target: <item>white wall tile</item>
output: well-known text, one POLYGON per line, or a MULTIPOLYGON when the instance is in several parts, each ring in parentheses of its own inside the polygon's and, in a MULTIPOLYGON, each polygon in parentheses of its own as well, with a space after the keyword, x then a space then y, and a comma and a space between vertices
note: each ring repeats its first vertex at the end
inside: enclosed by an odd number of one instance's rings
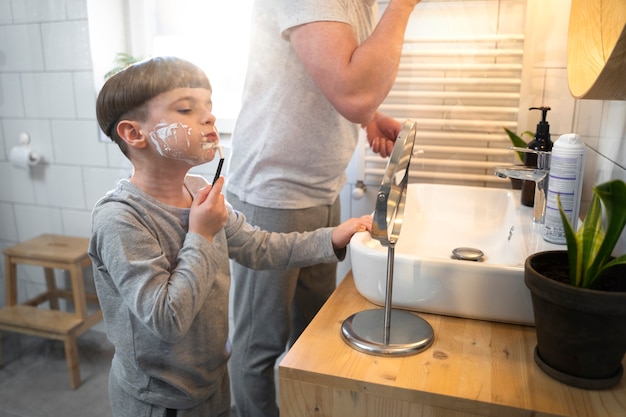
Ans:
POLYGON ((600 134, 601 138, 598 145, 598 151, 616 163, 621 165, 622 168, 626 166, 626 101, 606 101, 604 107, 602 128, 600 134))
POLYGON ((55 162, 63 164, 93 166, 106 166, 107 162, 105 144, 97 140, 97 126, 95 121, 69 120, 67 121, 52 121, 52 132, 55 156, 55 162))
POLYGON ((547 69, 544 88, 543 101, 544 105, 550 106, 551 110, 548 114, 547 119, 551 127, 550 131, 553 136, 553 140, 556 140, 556 136, 566 133, 571 133, 573 130, 575 99, 569 94, 563 92, 568 92, 567 74, 565 69, 547 69))
MULTIPOLYGON (((96 98, 96 94, 93 77, 93 73, 89 71, 83 72, 75 72, 73 75, 74 82, 75 100, 77 108, 77 117, 80 119, 89 119, 96 120, 96 113, 95 108, 96 98)), ((97 127, 97 122, 93 124, 97 127)))
POLYGON ((132 170, 132 165, 130 161, 126 158, 117 145, 107 138, 108 142, 106 142, 106 150, 108 159, 108 163, 109 167, 114 167, 119 168, 120 172, 124 172, 124 177, 127 178, 131 176, 132 170))
POLYGON ((578 133, 586 144, 593 147, 596 144, 602 128, 602 115, 604 102, 599 100, 576 100, 574 132, 578 133))
POLYGON ((520 100, 520 112, 518 116, 518 131, 522 132, 528 130, 535 133, 537 124, 541 119, 541 115, 537 116, 536 111, 527 111, 531 107, 540 107, 544 105, 544 91, 546 70, 543 68, 534 68, 525 72, 522 81, 522 96, 520 100))
POLYGON ((0 203, 0 240, 7 241, 17 241, 18 239, 16 223, 14 212, 14 205, 5 203, 0 203))
POLYGON ((499 1, 498 33, 524 33, 525 25, 525 19, 522 17, 525 15, 526 1, 524 0, 518 1, 499 1))
POLYGON ((91 210, 75 210, 63 209, 61 213, 63 225, 63 234, 72 236, 87 237, 87 238, 91 236, 91 210))
POLYGON ((85 187, 81 167, 76 166, 54 165, 50 165, 45 168, 45 172, 41 179, 35 183, 36 197, 37 204, 43 206, 82 209, 86 209, 84 187, 85 187))
POLYGON ((624 162, 626 159, 626 140, 622 138, 615 138, 607 137, 605 138, 601 138, 598 144, 597 149, 598 152, 614 163, 619 164, 626 166, 624 162))
POLYGON ((64 20, 66 17, 66 9, 65 0, 12 0, 13 20, 17 23, 40 22, 64 20))
POLYGON ((589 178, 591 186, 617 178, 626 179, 623 175, 624 170, 619 168, 615 163, 599 152, 590 152, 591 157, 595 159, 595 165, 592 171, 588 173, 586 171, 585 179, 589 178))
POLYGON ((8 24, 12 22, 12 18, 11 1, 9 0, 0 0, 0 24, 8 24))
POLYGON ((87 0, 66 0, 67 6, 67 17, 71 20, 82 19, 86 20, 88 15, 87 10, 87 0))
POLYGON ((35 203, 35 193, 33 183, 33 174, 27 169, 17 168, 12 166, 9 162, 0 162, 0 201, 22 203, 35 203))
POLYGON ((98 168, 86 167, 84 169, 84 173, 86 200, 87 208, 92 209, 97 201, 103 197, 107 192, 115 188, 120 179, 128 177, 121 175, 122 174, 118 168, 98 168))
POLYGON ((4 74, 0 73, 0 117, 24 117, 24 103, 22 95, 20 76, 17 74, 4 74))
POLYGON ((569 16, 569 12, 571 0, 553 0, 549 1, 541 0, 528 0, 526 20, 526 41, 530 47, 530 52, 533 55, 532 60, 535 66, 546 68, 565 68, 566 64, 566 47, 569 16))
POLYGON ((48 71, 91 70, 91 59, 89 39, 89 30, 87 20, 82 21, 60 22, 42 24, 43 45, 45 64, 48 71))
POLYGON ((0 39, 4 40, 0 45, 0 54, 5 55, 0 62, 0 71, 6 72, 15 71, 42 71, 44 67, 43 62, 43 51, 42 47, 40 25, 36 24, 30 24, 26 25, 16 25, 0 26, 0 39))
POLYGON ((603 116, 603 124, 600 135, 609 138, 622 139, 626 138, 626 101, 607 101, 604 107, 603 116))
POLYGON ((5 160, 7 159, 8 151, 6 151, 4 129, 4 124, 2 119, 0 119, 0 160, 4 161, 5 160))
POLYGON ((76 118, 76 108, 74 99, 73 82, 73 78, 71 73, 23 73, 21 77, 23 85, 23 96, 26 117, 37 118, 76 118))
POLYGON ((62 234, 62 225, 60 209, 42 206, 22 205, 15 205, 16 220, 19 242, 24 241, 35 237, 45 233, 58 234, 62 234))
POLYGON ((46 163, 54 162, 54 155, 52 143, 51 128, 51 121, 42 119, 5 119, 3 125, 3 129, 5 137, 5 141, 7 156, 11 148, 19 143, 19 135, 23 132, 28 133, 31 141, 30 146, 32 150, 42 155, 42 161, 46 163))

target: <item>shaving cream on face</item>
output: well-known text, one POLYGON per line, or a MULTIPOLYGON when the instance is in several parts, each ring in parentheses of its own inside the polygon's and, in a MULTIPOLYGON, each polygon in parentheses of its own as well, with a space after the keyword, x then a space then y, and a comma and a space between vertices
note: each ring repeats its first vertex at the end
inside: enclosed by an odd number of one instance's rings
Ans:
MULTIPOLYGON (((154 128, 149 134, 150 140, 155 146, 157 151, 161 155, 168 158, 182 160, 193 166, 208 162, 214 158, 215 153, 207 154, 206 150, 213 149, 218 145, 218 141, 214 142, 209 142, 195 141, 191 140, 192 134, 192 129, 188 126, 181 123, 168 123, 163 120, 156 124, 154 128)), ((203 139, 206 136, 202 133, 200 133, 203 139)))

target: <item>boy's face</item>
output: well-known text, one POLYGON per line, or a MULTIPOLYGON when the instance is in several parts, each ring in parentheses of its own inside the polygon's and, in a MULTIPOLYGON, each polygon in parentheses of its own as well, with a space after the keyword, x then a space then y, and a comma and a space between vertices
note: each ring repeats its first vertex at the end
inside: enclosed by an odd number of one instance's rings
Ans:
POLYGON ((215 118, 212 113, 211 91, 203 88, 178 88, 163 93, 148 101, 149 119, 141 125, 149 135, 150 141, 160 155, 172 159, 182 160, 193 166, 199 165, 210 161, 214 159, 219 141, 219 136, 215 124, 215 118))

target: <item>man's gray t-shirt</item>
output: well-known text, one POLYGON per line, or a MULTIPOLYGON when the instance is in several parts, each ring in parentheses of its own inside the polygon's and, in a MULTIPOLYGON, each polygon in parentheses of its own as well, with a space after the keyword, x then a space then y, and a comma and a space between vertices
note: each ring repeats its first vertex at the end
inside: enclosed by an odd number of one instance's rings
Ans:
POLYGON ((346 182, 345 170, 355 149, 358 138, 358 126, 341 116, 326 98, 303 68, 289 41, 289 31, 296 26, 317 21, 336 21, 351 24, 359 43, 367 39, 376 23, 378 11, 376 0, 256 0, 252 16, 253 32, 259 35, 251 39, 248 69, 241 110, 233 134, 233 148, 226 188, 241 200, 258 206, 283 209, 297 209, 332 204, 346 182), (272 39, 281 36, 285 40, 277 45, 272 39))

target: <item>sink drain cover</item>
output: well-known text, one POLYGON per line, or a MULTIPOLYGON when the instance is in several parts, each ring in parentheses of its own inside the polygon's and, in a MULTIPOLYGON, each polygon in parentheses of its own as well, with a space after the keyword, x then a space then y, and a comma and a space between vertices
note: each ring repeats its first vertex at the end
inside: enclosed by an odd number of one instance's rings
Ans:
POLYGON ((484 257, 484 253, 480 250, 475 248, 467 247, 461 247, 453 249, 451 258, 461 260, 476 261, 480 261, 484 257))

